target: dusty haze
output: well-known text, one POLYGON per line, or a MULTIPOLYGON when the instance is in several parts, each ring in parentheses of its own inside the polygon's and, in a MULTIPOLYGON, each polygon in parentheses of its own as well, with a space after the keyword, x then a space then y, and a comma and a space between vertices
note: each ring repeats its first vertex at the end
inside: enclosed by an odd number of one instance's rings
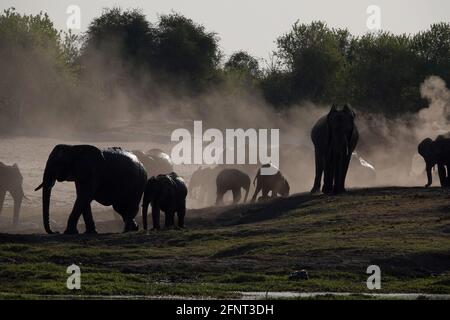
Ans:
MULTIPOLYGON (((41 204, 40 194, 32 191, 40 182, 47 157, 52 148, 59 143, 89 143, 100 147, 119 146, 129 150, 136 149, 147 150, 156 146, 169 153, 173 144, 170 140, 170 133, 177 128, 186 128, 193 131, 193 120, 202 120, 204 131, 208 128, 257 128, 280 128, 280 168, 290 183, 292 193, 308 191, 312 186, 314 175, 313 146, 310 137, 310 131, 315 122, 329 111, 329 106, 318 106, 306 102, 284 111, 277 112, 265 103, 259 92, 247 90, 226 84, 206 92, 194 98, 184 94, 182 89, 162 87, 152 81, 152 75, 141 75, 138 82, 129 78, 121 61, 109 59, 107 64, 101 57, 96 57, 92 63, 93 67, 83 74, 78 86, 70 85, 68 80, 59 74, 44 53, 17 52, 12 49, 5 53, 12 61, 0 61, 0 67, 5 73, 3 90, 14 90, 16 99, 8 104, 16 109, 4 109, 0 115, 0 125, 11 133, 2 136, 0 142, 0 161, 10 164, 18 163, 24 177, 24 188, 31 201, 25 201, 23 206, 39 217, 41 204), (19 127, 12 127, 4 112, 13 112, 25 122, 19 127), (120 88, 108 91, 104 86, 109 83, 120 83, 120 88), (9 67, 15 64, 22 65, 19 70, 9 67)), ((417 114, 410 114, 394 120, 388 120, 382 116, 358 112, 359 106, 354 106, 361 138, 357 149, 358 155, 375 167, 375 172, 360 165, 357 157, 353 157, 347 182, 347 187, 366 187, 388 185, 423 186, 426 182, 423 160, 417 155, 417 143, 426 137, 434 138, 439 134, 447 131, 450 100, 450 92, 441 79, 431 75, 422 84, 420 93, 424 99, 424 108, 417 114)), ((75 196, 73 183, 57 184, 52 196, 52 208, 59 207, 69 212, 75 196)), ((177 171, 188 180, 196 165, 176 166, 177 171)), ((1 217, 2 221, 11 217, 11 199, 7 197, 5 214, 1 217)), ((188 206, 196 206, 193 201, 188 206)), ((21 216, 26 220, 26 213, 21 216)))

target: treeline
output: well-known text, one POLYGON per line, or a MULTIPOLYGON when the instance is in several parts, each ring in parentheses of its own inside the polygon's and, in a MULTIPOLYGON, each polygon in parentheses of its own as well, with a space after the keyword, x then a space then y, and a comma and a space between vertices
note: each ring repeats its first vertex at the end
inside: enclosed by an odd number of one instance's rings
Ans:
POLYGON ((139 91, 135 105, 152 106, 151 102, 160 98, 162 87, 175 96, 195 96, 225 84, 239 90, 253 91, 261 95, 273 108, 282 109, 307 101, 315 103, 349 102, 357 108, 391 116, 417 111, 426 105, 420 96, 420 85, 429 75, 436 75, 450 83, 450 23, 433 24, 430 29, 414 35, 395 35, 388 32, 370 33, 357 38, 344 29, 332 29, 322 22, 307 24, 295 23, 291 30, 276 40, 277 48, 268 61, 258 59, 243 51, 237 52, 226 58, 220 49, 218 35, 186 17, 175 13, 160 16, 156 22, 149 22, 141 10, 124 10, 113 8, 106 10, 91 22, 86 33, 82 37, 58 31, 45 13, 34 15, 23 15, 10 8, 0 15, 0 66, 2 73, 0 80, 0 124, 28 121, 30 125, 43 117, 58 117, 64 114, 79 114, 81 110, 89 110, 120 88, 139 91), (46 104, 45 115, 39 108, 46 104))

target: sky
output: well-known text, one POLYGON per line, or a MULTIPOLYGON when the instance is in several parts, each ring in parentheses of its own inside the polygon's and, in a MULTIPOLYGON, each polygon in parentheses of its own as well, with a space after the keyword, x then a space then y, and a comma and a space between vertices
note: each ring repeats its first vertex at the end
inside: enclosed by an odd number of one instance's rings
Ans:
POLYGON ((74 5, 78 6, 80 10, 80 29, 72 30, 76 33, 84 32, 93 18, 101 14, 103 8, 119 6, 125 9, 130 8, 141 8, 151 22, 156 22, 158 15, 177 12, 182 14, 205 26, 207 30, 216 32, 220 39, 221 48, 225 54, 229 55, 238 50, 245 50, 257 57, 267 59, 276 46, 275 41, 277 37, 289 31, 294 22, 298 20, 302 23, 309 23, 316 20, 325 21, 330 27, 341 28, 346 28, 355 35, 360 35, 370 31, 367 25, 367 21, 372 15, 367 13, 368 6, 375 5, 380 9, 380 20, 381 29, 390 31, 394 33, 415 33, 428 28, 432 23, 441 22, 450 22, 450 0, 444 0, 283 0, 125 0, 119 1, 96 0, 1 0, 0 5, 1 10, 14 6, 19 13, 35 14, 41 11, 47 12, 57 28, 63 30, 67 30, 67 21, 70 15, 66 12, 69 6, 74 5))

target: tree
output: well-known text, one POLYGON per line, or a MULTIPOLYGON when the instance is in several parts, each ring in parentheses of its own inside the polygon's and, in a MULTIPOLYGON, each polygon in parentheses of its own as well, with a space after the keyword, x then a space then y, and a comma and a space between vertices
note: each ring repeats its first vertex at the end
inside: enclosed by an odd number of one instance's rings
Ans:
POLYGON ((390 115, 395 115, 409 111, 417 111, 420 106, 419 84, 423 81, 417 72, 417 57, 411 49, 411 38, 406 35, 393 35, 387 32, 366 34, 353 43, 351 50, 352 59, 349 68, 349 81, 351 101, 361 109, 365 109, 374 112, 383 112, 390 115))
POLYGON ((197 91, 205 88, 209 81, 215 77, 221 56, 218 46, 218 39, 215 33, 206 31, 204 27, 179 14, 174 13, 167 15, 162 15, 159 20, 156 33, 156 49, 154 69, 157 70, 167 76, 166 81, 176 84, 183 84, 192 90, 197 91))
POLYGON ((334 99, 338 91, 339 78, 341 71, 344 67, 345 63, 345 58, 344 54, 348 46, 347 42, 348 32, 339 31, 337 33, 330 29, 322 22, 314 22, 309 25, 301 24, 297 21, 294 25, 291 31, 277 39, 277 48, 276 55, 280 58, 287 71, 292 74, 294 100, 298 101, 305 100, 310 100, 314 102, 328 102, 334 99))
POLYGON ((103 59, 113 63, 120 59, 120 63, 126 62, 129 68, 136 69, 149 68, 151 62, 155 51, 155 30, 147 20, 142 11, 136 9, 123 11, 117 7, 105 9, 102 14, 91 22, 88 28, 82 51, 85 60, 91 58, 91 55, 101 54, 103 59))
POLYGON ((435 75, 439 76, 448 83, 450 83, 450 23, 440 23, 431 25, 430 30, 418 33, 412 39, 412 49, 419 58, 420 60, 420 69, 424 76, 435 75))
POLYGON ((224 70, 236 72, 254 79, 258 78, 260 76, 260 72, 258 60, 246 52, 244 51, 240 51, 233 53, 225 64, 224 66, 224 70))
POLYGON ((12 8, 4 11, 0 16, 0 69, 2 73, 0 80, 0 127, 5 128, 14 128, 20 126, 32 126, 37 127, 39 123, 47 121, 52 117, 63 116, 73 111, 70 103, 61 103, 63 98, 58 94, 66 87, 71 85, 75 76, 72 68, 67 49, 62 38, 62 33, 56 29, 47 14, 41 13, 34 15, 21 15, 12 8))

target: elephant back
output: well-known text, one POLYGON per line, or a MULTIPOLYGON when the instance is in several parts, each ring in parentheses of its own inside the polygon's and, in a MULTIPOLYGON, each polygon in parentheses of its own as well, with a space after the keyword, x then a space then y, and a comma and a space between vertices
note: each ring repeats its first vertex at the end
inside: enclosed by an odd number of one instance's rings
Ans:
POLYGON ((133 152, 140 161, 141 161, 145 168, 149 177, 153 176, 157 176, 163 174, 169 174, 174 171, 173 163, 169 155, 163 152, 159 149, 151 149, 144 153, 144 152, 137 150, 133 150, 133 152))
POLYGON ((173 191, 175 193, 181 193, 181 195, 185 197, 187 194, 187 189, 186 184, 183 178, 179 176, 174 172, 172 172, 168 174, 161 174, 153 178, 159 182, 157 183, 161 185, 161 187, 166 188, 173 191))
POLYGON ((120 190, 129 190, 130 192, 138 189, 138 193, 143 190, 147 181, 147 175, 144 166, 135 154, 117 147, 114 147, 101 150, 105 160, 104 168, 104 172, 110 177, 106 177, 105 181, 110 181, 111 184, 120 186, 120 190))

